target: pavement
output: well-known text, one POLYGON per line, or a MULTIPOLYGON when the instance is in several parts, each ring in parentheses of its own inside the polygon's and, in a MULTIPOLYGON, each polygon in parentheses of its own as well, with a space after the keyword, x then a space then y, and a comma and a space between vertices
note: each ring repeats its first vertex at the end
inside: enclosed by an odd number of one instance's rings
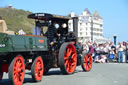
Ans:
MULTIPOLYGON (((107 64, 94 63, 92 68, 90 72, 83 72, 81 66, 78 66, 76 69, 75 73, 70 75, 65 75, 61 74, 60 69, 58 68, 51 69, 48 73, 48 75, 43 76, 42 81, 37 83, 33 82, 32 78, 31 77, 31 73, 30 71, 26 71, 26 73, 24 83, 23 85, 128 85, 128 63, 105 63, 107 64)), ((8 74, 4 73, 4 77, 2 81, 1 80, 0 85, 10 85, 9 82, 8 78, 8 74)))

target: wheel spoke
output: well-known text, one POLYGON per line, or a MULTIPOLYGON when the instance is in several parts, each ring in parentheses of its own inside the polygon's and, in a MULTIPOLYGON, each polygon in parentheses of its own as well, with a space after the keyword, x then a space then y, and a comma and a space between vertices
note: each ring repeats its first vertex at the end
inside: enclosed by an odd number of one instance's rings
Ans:
POLYGON ((84 57, 84 63, 87 63, 87 57, 84 57))
POLYGON ((40 78, 43 73, 42 70, 40 70, 40 78))
POLYGON ((68 60, 68 57, 66 56, 65 55, 64 60, 68 60))
POLYGON ((76 62, 76 56, 75 52, 72 56, 72 61, 75 62, 76 62))
POLYGON ((76 58, 76 54, 74 52, 72 55, 72 61, 71 66, 71 70, 74 69, 75 69, 76 65, 76 60, 77 62, 76 58))
POLYGON ((91 67, 91 64, 88 65, 89 71, 91 67))
POLYGON ((75 69, 76 63, 72 63, 71 69, 75 69))
POLYGON ((65 66, 67 66, 68 62, 68 60, 65 61, 65 66))
POLYGON ((72 52, 72 48, 67 48, 67 52, 66 53, 68 57, 70 56, 72 52))
POLYGON ((72 48, 70 48, 69 52, 69 56, 70 56, 72 52, 72 48))
POLYGON ((20 67, 22 67, 22 63, 20 61, 19 66, 20 67))
POLYGON ((69 64, 68 62, 67 64, 67 68, 66 66, 67 71, 69 71, 69 67, 70 69, 69 64))
POLYGON ((86 56, 87 61, 89 61, 89 55, 86 56))
POLYGON ((86 64, 86 70, 88 70, 88 64, 86 64))
POLYGON ((69 54, 70 49, 68 48, 67 47, 67 52, 66 53, 67 57, 71 56, 69 54))

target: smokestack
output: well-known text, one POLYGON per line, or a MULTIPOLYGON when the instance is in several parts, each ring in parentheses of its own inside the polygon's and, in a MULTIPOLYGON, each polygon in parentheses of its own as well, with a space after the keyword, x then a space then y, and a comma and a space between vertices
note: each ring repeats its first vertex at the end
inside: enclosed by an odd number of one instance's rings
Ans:
POLYGON ((74 32, 76 37, 78 37, 78 17, 73 17, 73 32, 74 32))

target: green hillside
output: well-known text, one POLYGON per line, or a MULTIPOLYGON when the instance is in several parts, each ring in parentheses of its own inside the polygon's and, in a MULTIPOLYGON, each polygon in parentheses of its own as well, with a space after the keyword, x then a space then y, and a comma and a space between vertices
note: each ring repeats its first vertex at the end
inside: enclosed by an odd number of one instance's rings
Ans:
POLYGON ((2 16, 5 20, 7 24, 8 30, 12 30, 13 31, 18 32, 19 29, 23 29, 27 34, 31 34, 32 32, 32 30, 34 26, 34 20, 30 19, 27 18, 27 15, 30 14, 31 14, 31 12, 22 10, 20 10, 12 8, 0 8, 0 16, 2 16))

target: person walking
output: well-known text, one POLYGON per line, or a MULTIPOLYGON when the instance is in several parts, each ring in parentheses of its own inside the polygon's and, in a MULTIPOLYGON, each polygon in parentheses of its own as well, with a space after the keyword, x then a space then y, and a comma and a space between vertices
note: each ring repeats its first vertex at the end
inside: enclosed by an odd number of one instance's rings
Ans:
POLYGON ((124 40, 123 42, 123 47, 124 45, 125 49, 123 52, 123 61, 125 64, 127 60, 126 55, 127 48, 127 44, 124 40))
POLYGON ((109 61, 112 62, 114 60, 116 51, 116 47, 114 46, 113 42, 110 42, 109 47, 109 61))
POLYGON ((96 41, 95 40, 92 46, 94 50, 94 54, 93 59, 94 61, 97 55, 97 51, 96 50, 98 46, 97 45, 96 41))
POLYGON ((94 49, 91 43, 87 46, 89 46, 89 53, 92 57, 94 54, 94 49))
POLYGON ((123 52, 125 49, 125 48, 121 42, 119 42, 116 48, 118 53, 118 63, 122 63, 123 61, 123 52))
POLYGON ((126 43, 126 63, 128 63, 128 40, 126 43))

